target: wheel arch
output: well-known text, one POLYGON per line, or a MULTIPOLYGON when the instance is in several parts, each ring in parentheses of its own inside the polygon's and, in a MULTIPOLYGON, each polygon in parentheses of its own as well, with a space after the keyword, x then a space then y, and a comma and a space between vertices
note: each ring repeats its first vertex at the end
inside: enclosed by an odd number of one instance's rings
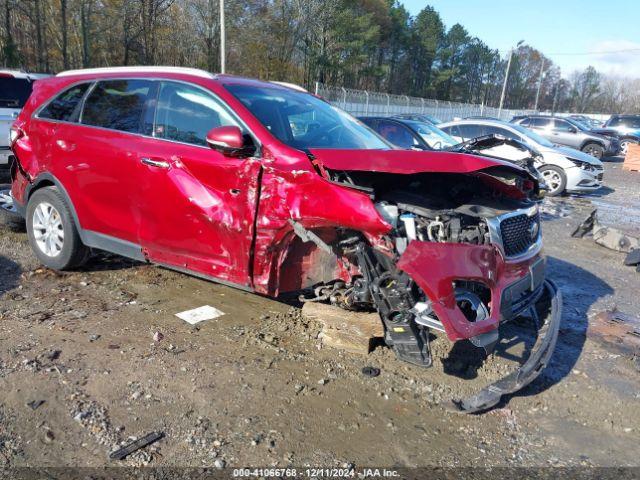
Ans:
POLYGON ((72 215, 75 226, 82 241, 85 242, 85 236, 82 228, 74 205, 66 189, 58 179, 50 173, 45 172, 38 175, 31 184, 29 184, 25 190, 25 197, 27 201, 25 207, 33 194, 40 189, 53 186, 57 188, 67 204, 72 215))
POLYGON ((606 150, 606 147, 604 141, 597 139, 586 139, 581 145, 580 150, 584 149, 587 145, 592 144, 592 143, 597 145, 606 150))

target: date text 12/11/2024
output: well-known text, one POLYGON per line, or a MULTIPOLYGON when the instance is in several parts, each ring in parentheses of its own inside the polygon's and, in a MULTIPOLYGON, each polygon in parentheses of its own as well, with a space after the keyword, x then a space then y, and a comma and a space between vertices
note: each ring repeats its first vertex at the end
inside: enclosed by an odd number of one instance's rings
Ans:
POLYGON ((290 468, 243 468, 243 469, 233 469, 233 478, 271 477, 284 478, 309 478, 313 479, 320 478, 390 478, 399 477, 399 473, 395 470, 383 468, 364 468, 357 472, 354 468, 306 468, 302 469, 290 468))

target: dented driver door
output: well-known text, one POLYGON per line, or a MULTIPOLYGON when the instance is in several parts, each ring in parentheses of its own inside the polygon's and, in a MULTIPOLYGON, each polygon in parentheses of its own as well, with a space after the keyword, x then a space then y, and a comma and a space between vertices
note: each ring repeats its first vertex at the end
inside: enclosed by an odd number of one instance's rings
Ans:
POLYGON ((250 259, 261 162, 256 158, 230 158, 206 146, 206 134, 211 128, 228 125, 238 125, 218 99, 209 92, 199 87, 177 82, 161 82, 153 128, 153 138, 147 137, 142 141, 138 161, 140 185, 138 203, 141 215, 139 238, 145 255, 150 261, 209 277, 238 286, 250 287, 250 259))

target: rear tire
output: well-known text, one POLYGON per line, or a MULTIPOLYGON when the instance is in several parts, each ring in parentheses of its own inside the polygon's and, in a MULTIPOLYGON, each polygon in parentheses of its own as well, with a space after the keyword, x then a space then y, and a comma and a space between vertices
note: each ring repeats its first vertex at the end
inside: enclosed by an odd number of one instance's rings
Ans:
POLYGON ((554 165, 544 165, 538 169, 545 181, 549 190, 546 193, 547 196, 557 196, 562 194, 565 192, 567 180, 566 175, 563 169, 554 165))
POLYGON ((69 207, 63 196, 56 187, 46 187, 36 191, 28 201, 26 214, 27 232, 30 244, 37 258, 47 267, 58 270, 66 270, 78 267, 87 261, 90 251, 82 242, 69 207))
POLYGON ((600 145, 596 143, 587 143, 582 149, 583 152, 588 154, 598 159, 602 158, 604 154, 604 148, 600 145))

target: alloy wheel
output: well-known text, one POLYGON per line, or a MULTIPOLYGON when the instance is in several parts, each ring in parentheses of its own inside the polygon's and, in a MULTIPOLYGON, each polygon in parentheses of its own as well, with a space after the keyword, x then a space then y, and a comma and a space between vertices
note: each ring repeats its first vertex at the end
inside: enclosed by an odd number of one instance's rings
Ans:
POLYGON ((598 147, 594 146, 589 146, 584 152, 594 157, 599 159, 602 157, 602 153, 600 149, 598 147))
POLYGON ((64 242, 64 230, 60 214, 54 206, 47 202, 41 202, 34 208, 32 227, 35 242, 39 249, 46 255, 50 257, 56 257, 61 253, 64 242))
POLYGON ((546 170, 541 173, 546 183, 550 190, 549 193, 556 193, 562 185, 562 179, 559 173, 553 170, 546 170))

